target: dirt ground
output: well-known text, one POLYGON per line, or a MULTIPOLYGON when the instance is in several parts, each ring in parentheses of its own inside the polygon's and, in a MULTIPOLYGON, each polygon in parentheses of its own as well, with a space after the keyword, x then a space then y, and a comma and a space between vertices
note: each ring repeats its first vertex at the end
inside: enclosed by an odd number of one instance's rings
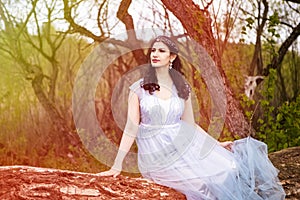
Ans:
POLYGON ((300 147, 295 147, 286 149, 273 153, 269 154, 269 157, 273 163, 275 167, 279 169, 280 170, 279 177, 287 195, 285 199, 300 200, 300 147))
MULTIPOLYGON (((41 168, 25 166, 4 166, 0 168, 0 200, 7 200, 18 199, 29 200, 38 199, 57 200, 64 199, 62 200, 86 199, 90 200, 111 199, 168 199, 177 200, 186 199, 183 195, 169 188, 161 186, 140 178, 130 178, 122 175, 116 178, 110 177, 99 177, 94 174, 54 169, 41 168)), ((273 163, 280 171, 279 177, 283 185, 287 195, 287 199, 293 200, 300 199, 300 147, 296 147, 283 150, 269 155, 273 163)))

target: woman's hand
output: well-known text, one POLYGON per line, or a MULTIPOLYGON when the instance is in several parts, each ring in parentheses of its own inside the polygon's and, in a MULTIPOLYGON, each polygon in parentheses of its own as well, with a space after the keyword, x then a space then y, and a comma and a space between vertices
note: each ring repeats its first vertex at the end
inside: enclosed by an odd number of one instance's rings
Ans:
POLYGON ((113 168, 110 169, 110 170, 98 173, 96 174, 99 176, 111 176, 116 177, 122 172, 120 170, 113 168))
POLYGON ((219 142, 220 145, 226 149, 230 151, 231 151, 231 146, 232 148, 233 142, 231 141, 227 141, 223 142, 219 142))

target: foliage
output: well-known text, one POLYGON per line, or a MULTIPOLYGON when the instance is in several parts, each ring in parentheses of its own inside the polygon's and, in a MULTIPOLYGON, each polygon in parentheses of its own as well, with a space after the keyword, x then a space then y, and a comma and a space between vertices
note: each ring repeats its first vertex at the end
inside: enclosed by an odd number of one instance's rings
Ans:
MULTIPOLYGON (((55 167, 76 170, 98 169, 100 172, 100 164, 86 152, 78 152, 78 149, 69 149, 69 157, 64 156, 53 150, 56 143, 62 137, 57 137, 59 133, 53 133, 51 119, 39 102, 33 90, 31 82, 33 76, 25 71, 15 60, 10 58, 6 52, 0 54, 0 126, 1 130, 0 139, 0 165, 28 165, 48 167, 55 167), (46 145, 49 149, 45 150, 46 145)), ((72 89, 75 76, 78 69, 83 60, 89 52, 91 48, 85 40, 77 36, 68 36, 58 49, 56 58, 59 63, 55 101, 56 106, 60 109, 65 120, 72 124, 72 121, 70 110, 72 97, 72 89)), ((38 64, 45 77, 50 77, 52 72, 46 59, 41 56, 39 52, 22 40, 22 53, 27 60, 32 64, 38 64)), ((44 79, 42 87, 47 90, 49 84, 48 78, 44 79)), ((37 35, 28 35, 33 42, 38 42, 37 35)), ((44 46, 44 52, 50 53, 49 46, 44 46)), ((1 43, 5 37, 4 32, 0 33, 1 43)), ((3 45, 4 50, 7 47, 3 45)))
MULTIPOLYGON (((295 78, 299 70, 296 66, 299 61, 299 56, 289 51, 281 67, 281 78, 276 70, 271 70, 270 74, 262 84, 263 90, 260 94, 256 94, 255 100, 250 100, 244 93, 244 79, 243 74, 247 74, 250 59, 249 51, 250 53, 254 47, 250 45, 238 44, 228 44, 227 48, 223 55, 222 61, 225 72, 235 93, 236 98, 240 99, 241 105, 248 120, 257 132, 258 139, 267 143, 271 152, 285 148, 299 145, 300 130, 299 129, 300 120, 299 113, 299 92, 297 93, 299 86, 295 78), (285 82, 285 89, 288 93, 289 101, 282 101, 279 94, 281 85, 279 84, 283 79, 285 82), (294 95, 298 95, 297 99, 294 95)), ((225 126, 223 133, 224 140, 232 139, 225 126)), ((263 54, 268 54, 267 49, 263 54)), ((268 56, 264 56, 265 59, 268 56)), ((260 89, 261 87, 256 88, 260 89)))
POLYGON ((245 112, 245 114, 250 123, 252 122, 252 118, 255 111, 255 109, 253 110, 248 108, 251 108, 254 104, 255 106, 255 101, 251 99, 250 99, 244 94, 239 95, 241 96, 241 105, 243 108, 245 112))
POLYGON ((242 98, 240 94, 243 94, 244 92, 245 75, 248 74, 249 67, 251 62, 251 57, 253 49, 254 51, 254 47, 253 45, 249 45, 238 43, 229 43, 222 57, 222 68, 223 68, 228 79, 230 83, 231 88, 233 89, 234 95, 237 99, 241 99, 242 98))
POLYGON ((274 99, 276 78, 276 71, 271 69, 270 74, 265 83, 265 88, 261 91, 265 99, 261 100, 260 103, 264 111, 262 116, 257 120, 260 125, 257 135, 258 135, 259 139, 267 143, 269 147, 270 152, 279 150, 285 148, 300 145, 300 94, 295 101, 291 102, 284 102, 280 107, 275 107, 271 104, 274 99))

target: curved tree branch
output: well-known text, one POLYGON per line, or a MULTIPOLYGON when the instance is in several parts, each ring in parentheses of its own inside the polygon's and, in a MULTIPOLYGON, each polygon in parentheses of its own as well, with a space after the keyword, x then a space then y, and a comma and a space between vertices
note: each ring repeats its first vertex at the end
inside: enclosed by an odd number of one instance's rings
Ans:
POLYGON ((101 33, 101 35, 104 35, 104 33, 103 29, 101 25, 102 25, 100 18, 101 18, 101 11, 106 3, 107 3, 107 0, 104 0, 101 4, 98 10, 97 17, 97 24, 99 29, 101 33))
POLYGON ((300 4, 300 0, 286 0, 284 1, 295 3, 300 4))
POLYGON ((263 75, 267 76, 269 74, 269 70, 272 69, 278 69, 280 66, 289 48, 297 38, 300 34, 300 22, 293 30, 289 37, 285 40, 281 46, 278 51, 278 55, 274 56, 271 63, 267 66, 266 70, 265 70, 263 75))
POLYGON ((69 0, 63 0, 64 4, 64 18, 69 22, 71 27, 73 28, 73 32, 77 32, 94 40, 95 41, 99 42, 103 42, 103 41, 108 38, 103 35, 98 36, 93 33, 84 27, 76 23, 71 15, 71 9, 69 5, 69 0))
POLYGON ((147 61, 146 55, 144 54, 143 49, 139 48, 136 48, 140 46, 137 39, 134 25, 132 16, 128 13, 128 9, 132 1, 130 0, 122 0, 118 10, 117 12, 117 16, 119 20, 123 22, 128 32, 128 43, 133 45, 134 48, 133 53, 135 59, 139 65, 145 64, 147 61))

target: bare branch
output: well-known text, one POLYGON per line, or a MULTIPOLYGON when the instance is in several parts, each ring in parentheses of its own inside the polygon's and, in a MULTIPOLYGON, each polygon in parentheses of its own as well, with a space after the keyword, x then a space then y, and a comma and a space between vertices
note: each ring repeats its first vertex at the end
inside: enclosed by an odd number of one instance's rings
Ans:
POLYGON ((269 69, 273 68, 274 69, 278 69, 280 66, 289 48, 297 38, 300 34, 300 22, 293 30, 291 34, 289 36, 283 43, 280 47, 278 53, 278 55, 273 57, 271 64, 269 64, 264 72, 264 75, 268 75, 269 73, 269 69))
MULTIPOLYGON (((287 4, 290 9, 299 14, 300 14, 300 9, 299 11, 298 4, 296 7, 298 8, 295 8, 292 6, 290 1, 288 1, 287 4)), ((299 1, 300 1, 300 0, 299 0, 299 1)))
POLYGON ((100 5, 99 10, 98 8, 97 19, 98 28, 100 29, 101 35, 104 35, 104 32, 102 26, 101 27, 102 24, 100 20, 101 16, 101 12, 103 8, 107 1, 108 0, 104 0, 100 5))
MULTIPOLYGON (((132 17, 128 12, 128 9, 132 1, 130 0, 122 0, 118 10, 117 13, 117 15, 118 19, 124 23, 126 27, 126 30, 132 30, 134 29, 134 25, 132 17)), ((134 40, 137 38, 133 38, 134 40)))
MULTIPOLYGON (((139 46, 139 45, 135 32, 131 32, 135 29, 132 16, 128 13, 128 9, 132 1, 130 0, 122 0, 118 10, 117 13, 117 15, 118 19, 124 23, 127 31, 130 31, 128 35, 128 40, 130 44, 134 44, 135 46, 139 46)), ((136 60, 139 64, 145 64, 147 61, 147 59, 142 49, 140 48, 137 49, 132 52, 136 60)))
POLYGON ((286 0, 284 1, 295 3, 300 4, 300 0, 286 0))
POLYGON ((94 40, 94 41, 101 42, 108 38, 107 37, 103 35, 98 36, 93 33, 86 28, 76 23, 71 15, 71 9, 69 5, 69 1, 67 0, 63 0, 64 4, 64 18, 69 22, 71 27, 73 28, 73 32, 77 32, 94 40))

